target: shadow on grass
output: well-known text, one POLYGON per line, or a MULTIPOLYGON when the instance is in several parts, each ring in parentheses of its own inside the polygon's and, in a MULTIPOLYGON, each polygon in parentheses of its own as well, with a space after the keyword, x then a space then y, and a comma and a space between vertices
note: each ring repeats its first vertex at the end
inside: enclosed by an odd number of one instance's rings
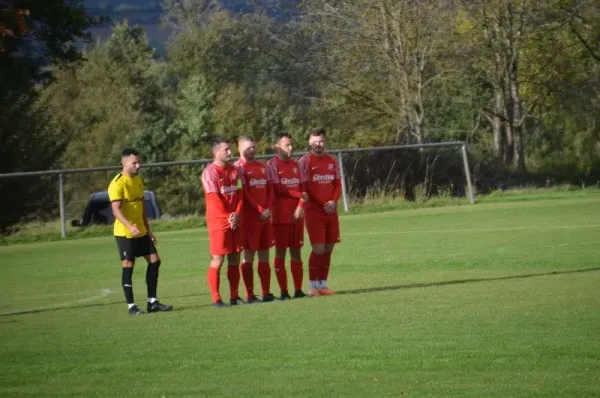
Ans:
MULTIPOLYGON (((337 291, 336 295, 372 293, 395 290, 444 286, 471 283, 531 278, 535 277, 581 273, 600 271, 600 267, 582 269, 557 271, 497 277, 485 278, 474 278, 445 281, 408 284, 387 286, 383 286, 337 291)), ((5 313, 1 313, 0 317, 4 317, 33 314, 51 311, 98 307, 121 304, 123 304, 123 300, 104 303, 93 303, 76 305, 52 306, 36 308, 5 313)), ((199 303, 196 305, 189 305, 175 306, 172 312, 185 311, 197 308, 212 307, 211 303, 199 303)), ((205 296, 208 294, 186 294, 188 295, 173 296, 173 298, 198 297, 205 296)))
POLYGON ((441 286, 454 285, 470 283, 507 280, 516 279, 521 279, 544 276, 569 274, 591 272, 596 271, 600 271, 600 267, 596 267, 592 268, 580 269, 574 270, 556 271, 541 273, 524 274, 498 277, 461 279, 455 280, 434 282, 416 283, 400 285, 374 287, 336 291, 336 295, 351 294, 358 294, 380 292, 394 290, 434 287, 441 286))
MULTIPOLYGON (((0 313, 0 317, 4 317, 33 314, 54 311, 77 309, 99 307, 121 304, 124 304, 124 300, 114 301, 102 303, 86 303, 70 305, 63 305, 47 306, 3 313, 0 313)), ((206 296, 209 294, 186 294, 188 295, 172 296, 173 298, 199 297, 206 296)), ((185 309, 201 307, 205 306, 202 304, 194 306, 183 306, 179 308, 185 309)), ((178 310, 178 306, 176 306, 173 311, 178 310)), ((210 307, 210 304, 206 305, 210 307)))
POLYGON ((40 313, 51 311, 67 310, 74 309, 83 308, 100 307, 119 304, 123 304, 123 301, 112 301, 114 302, 100 303, 77 304, 75 305, 64 305, 48 306, 10 312, 0 314, 1 317, 8 316, 24 315, 40 313))

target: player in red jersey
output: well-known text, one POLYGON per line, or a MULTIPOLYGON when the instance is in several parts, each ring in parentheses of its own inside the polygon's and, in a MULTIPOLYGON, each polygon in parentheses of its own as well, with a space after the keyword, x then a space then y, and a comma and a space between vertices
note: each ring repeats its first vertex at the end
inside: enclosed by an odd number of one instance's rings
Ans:
POLYGON ((304 185, 310 199, 305 203, 306 221, 306 226, 312 248, 309 260, 309 276, 310 284, 309 295, 314 296, 335 294, 328 287, 327 282, 331 260, 331 255, 335 244, 340 242, 340 235, 337 208, 337 203, 341 195, 341 179, 337 162, 334 157, 326 153, 326 132, 324 128, 320 127, 310 130, 309 143, 311 150, 300 159, 301 181, 304 185))
POLYGON ((260 300, 254 295, 253 276, 253 264, 255 253, 258 257, 258 265, 257 269, 261 285, 263 302, 273 301, 275 296, 270 292, 271 270, 269 262, 269 250, 274 244, 274 240, 271 223, 272 210, 274 197, 272 185, 267 175, 265 164, 255 159, 255 143, 251 137, 243 136, 238 139, 238 149, 241 157, 235 164, 241 177, 244 188, 243 193, 244 208, 241 219, 242 223, 242 244, 244 248, 243 260, 241 270, 247 294, 247 302, 252 303, 260 300))
POLYGON ((291 260, 290 266, 295 292, 293 298, 301 298, 307 295, 302 291, 303 275, 303 265, 301 257, 301 250, 304 238, 304 210, 303 205, 308 199, 308 195, 304 191, 300 182, 300 168, 298 162, 291 158, 293 148, 291 134, 281 133, 275 145, 277 155, 267 162, 267 169, 274 188, 275 198, 272 217, 276 251, 274 265, 275 274, 280 287, 282 300, 291 298, 288 292, 287 272, 285 266, 286 249, 289 249, 291 260))
POLYGON ((227 273, 230 289, 230 305, 236 305, 242 302, 238 293, 240 275, 239 268, 240 254, 242 247, 240 228, 240 214, 242 210, 242 182, 235 167, 229 161, 231 154, 231 149, 226 139, 218 138, 213 141, 211 148, 214 158, 213 162, 204 169, 201 177, 206 201, 206 217, 209 236, 211 260, 207 277, 212 296, 213 305, 220 307, 225 305, 222 300, 219 292, 220 278, 220 270, 226 255, 228 264, 227 273))

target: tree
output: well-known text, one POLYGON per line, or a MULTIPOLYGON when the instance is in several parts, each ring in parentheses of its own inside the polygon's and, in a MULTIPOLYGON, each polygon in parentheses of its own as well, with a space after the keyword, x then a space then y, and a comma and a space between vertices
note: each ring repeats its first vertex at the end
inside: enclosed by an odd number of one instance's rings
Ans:
MULTIPOLYGON (((153 51, 149 48, 144 31, 125 22, 116 25, 111 36, 105 44, 84 55, 81 61, 62 64, 55 68, 55 81, 42 91, 35 107, 44 111, 48 121, 47 128, 68 142, 60 159, 62 167, 69 168, 95 167, 102 165, 118 164, 121 150, 126 146, 148 141, 147 130, 155 131, 156 126, 168 121, 168 113, 162 103, 163 93, 157 83, 159 70, 153 58, 153 51)), ((67 192, 73 199, 86 199, 92 191, 106 190, 106 174, 93 179, 84 174, 73 174, 67 180, 67 192)), ((161 157, 160 153, 147 155, 161 157)), ((157 144, 157 149, 163 148, 157 144)))
MULTIPOLYGON (((65 144, 64 137, 51 133, 44 127, 48 121, 43 111, 32 109, 39 85, 47 83, 52 77, 52 69, 47 67, 53 62, 69 61, 79 58, 76 41, 86 39, 86 30, 94 21, 86 15, 80 0, 30 1, 12 0, 7 7, 0 11, 0 139, 3 144, 0 148, 0 172, 7 172, 41 170, 56 167, 65 144)), ((29 215, 57 209, 56 202, 46 196, 55 191, 55 180, 39 180, 34 185, 27 179, 0 180, 0 188, 3 193, 0 203, 1 214, 0 233, 29 215)))

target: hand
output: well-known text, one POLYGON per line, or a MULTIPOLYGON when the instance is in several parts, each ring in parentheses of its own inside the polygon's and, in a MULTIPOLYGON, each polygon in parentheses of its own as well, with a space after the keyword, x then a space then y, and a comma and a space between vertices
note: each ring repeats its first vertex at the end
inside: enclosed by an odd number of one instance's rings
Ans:
POLYGON ((132 236, 138 236, 140 233, 139 229, 134 225, 133 224, 129 226, 129 230, 130 230, 132 236))
POLYGON ((306 192, 302 192, 301 200, 304 202, 307 202, 309 199, 309 197, 307 193, 306 192))
POLYGON ((235 212, 234 212, 230 214, 228 220, 232 229, 235 230, 237 229, 239 222, 239 214, 235 212))
POLYGON ((326 202, 324 206, 324 208, 325 212, 329 215, 332 215, 335 211, 336 205, 335 201, 331 200, 327 202, 326 202))
POLYGON ((156 238, 153 234, 149 232, 150 233, 148 233, 152 243, 155 244, 157 243, 157 239, 156 238))
POLYGON ((264 209, 261 214, 260 217, 262 220, 267 220, 271 218, 271 211, 268 209, 264 209))
POLYGON ((297 207, 294 212, 293 218, 295 221, 300 220, 304 218, 304 208, 302 207, 297 207))

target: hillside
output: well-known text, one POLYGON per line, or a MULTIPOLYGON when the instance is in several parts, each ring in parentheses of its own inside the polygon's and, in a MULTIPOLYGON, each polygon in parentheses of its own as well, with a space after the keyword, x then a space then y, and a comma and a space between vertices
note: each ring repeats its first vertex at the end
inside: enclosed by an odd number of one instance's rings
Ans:
MULTIPOLYGON (((158 56, 163 56, 166 42, 169 37, 169 31, 162 27, 160 22, 162 11, 161 0, 84 0, 84 5, 89 15, 107 17, 110 21, 103 26, 98 26, 90 29, 94 41, 103 41, 110 36, 112 23, 126 19, 131 24, 140 26, 144 28, 151 46, 154 47, 158 56)), ((234 13, 244 13, 251 12, 259 8, 266 10, 269 15, 278 19, 288 19, 301 0, 219 0, 223 7, 234 13)))
MULTIPOLYGON (((84 0, 84 6, 91 15, 108 17, 112 20, 121 20, 125 18, 134 24, 155 24, 159 22, 162 9, 160 0, 84 0)), ((291 14, 288 11, 301 2, 297 0, 285 0, 281 1, 275 0, 220 0, 223 7, 235 13, 239 13, 250 12, 257 8, 261 8, 265 9, 274 16, 281 18, 291 14)))

